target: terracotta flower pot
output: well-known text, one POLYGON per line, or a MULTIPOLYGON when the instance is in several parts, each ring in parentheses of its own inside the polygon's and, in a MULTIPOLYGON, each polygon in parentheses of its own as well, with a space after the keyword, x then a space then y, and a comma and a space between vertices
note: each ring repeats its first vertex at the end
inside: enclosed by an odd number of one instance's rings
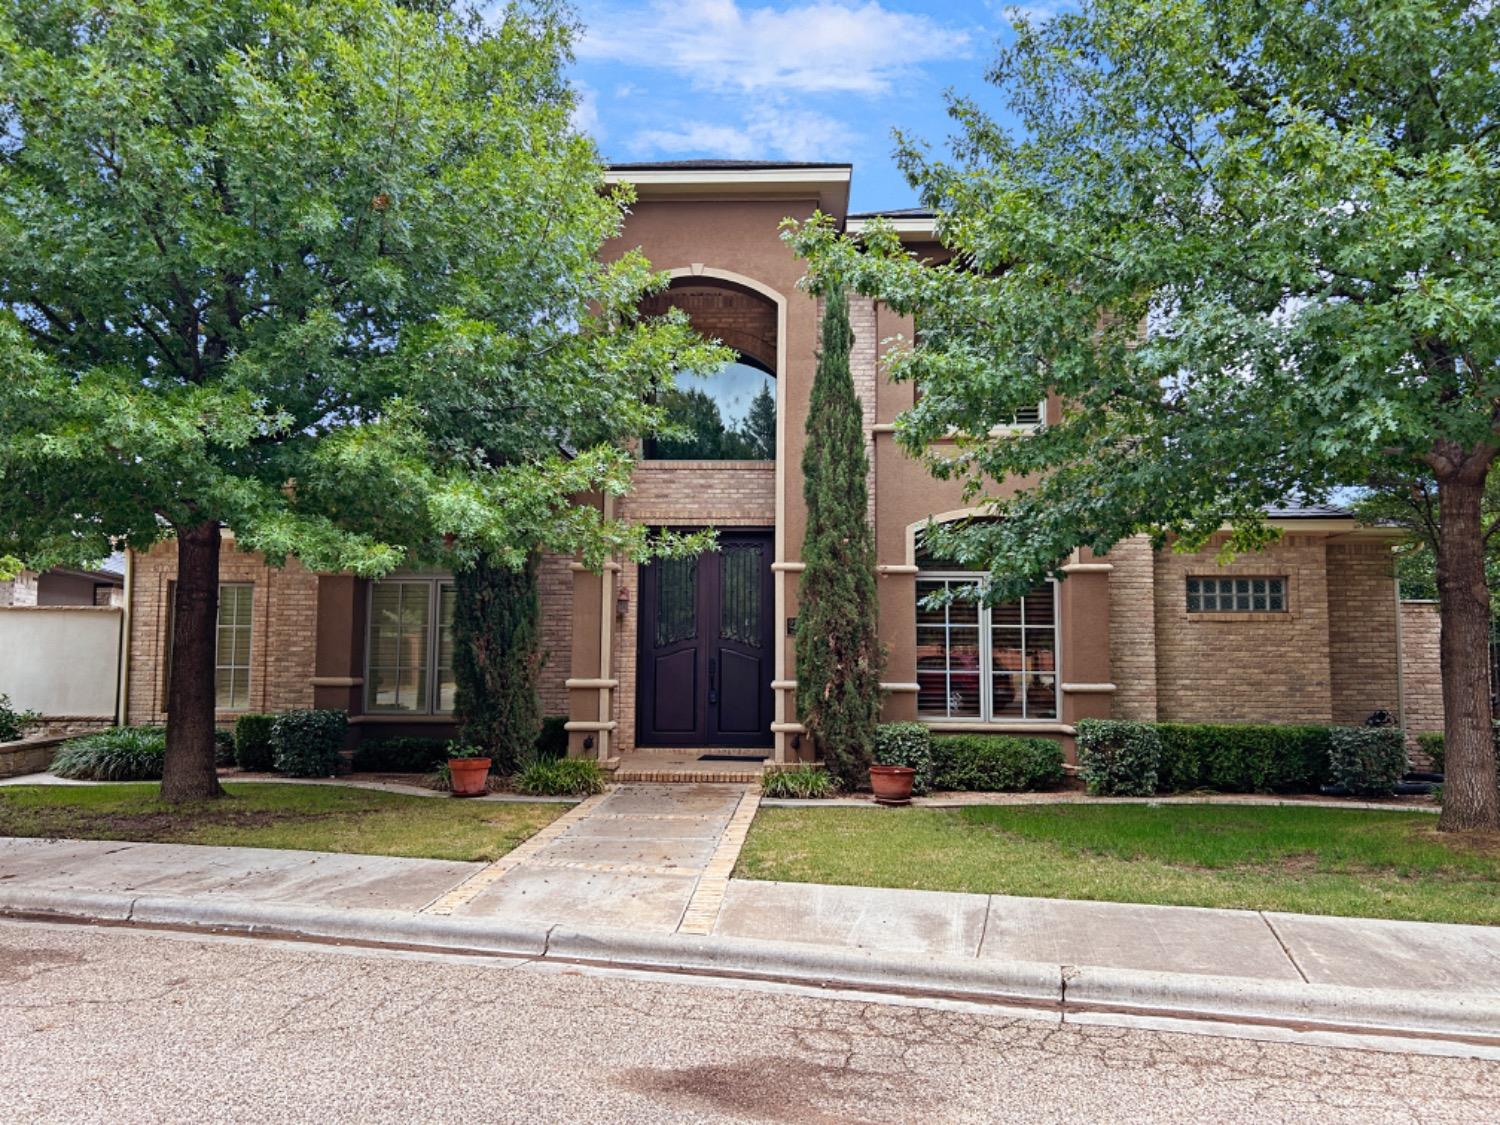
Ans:
POLYGON ((912 767, 881 765, 870 766, 869 773, 875 801, 883 805, 904 805, 910 802, 915 771, 912 767))
POLYGON ((487 776, 491 763, 491 758, 455 758, 449 760, 452 795, 456 797, 467 797, 482 796, 486 791, 487 776))

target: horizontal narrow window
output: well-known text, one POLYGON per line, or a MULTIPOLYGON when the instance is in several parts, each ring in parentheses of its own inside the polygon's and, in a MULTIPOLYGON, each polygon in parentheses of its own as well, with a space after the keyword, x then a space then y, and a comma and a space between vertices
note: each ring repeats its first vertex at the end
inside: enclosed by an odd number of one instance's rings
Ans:
POLYGON ((1189 613, 1229 613, 1282 612, 1286 610, 1286 578, 1280 577, 1188 577, 1186 585, 1186 608, 1189 613))

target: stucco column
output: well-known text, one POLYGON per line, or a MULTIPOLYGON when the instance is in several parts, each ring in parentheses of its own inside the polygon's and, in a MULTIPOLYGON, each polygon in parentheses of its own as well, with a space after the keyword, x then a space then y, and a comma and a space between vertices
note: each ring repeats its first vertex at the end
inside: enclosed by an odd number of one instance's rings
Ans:
POLYGON ((317 579, 313 695, 313 707, 344 710, 351 714, 362 714, 364 694, 365 598, 367 582, 346 574, 320 574, 317 579))
POLYGON ((1113 566, 1083 551, 1082 556, 1063 568, 1066 578, 1060 587, 1060 617, 1062 721, 1071 725, 1084 718, 1106 718, 1110 716, 1115 685, 1111 678, 1110 656, 1110 613, 1109 580, 1113 566))

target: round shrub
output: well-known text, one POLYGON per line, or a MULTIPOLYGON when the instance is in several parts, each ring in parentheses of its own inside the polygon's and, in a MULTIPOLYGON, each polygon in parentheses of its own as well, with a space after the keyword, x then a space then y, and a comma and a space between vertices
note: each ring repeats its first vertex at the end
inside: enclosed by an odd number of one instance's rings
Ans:
POLYGON ((165 727, 156 726, 111 728, 70 740, 61 747, 54 758, 51 769, 57 776, 77 780, 125 781, 160 780, 162 773, 166 735, 165 727))
POLYGON ((894 722, 879 725, 876 730, 873 758, 875 764, 908 767, 914 770, 913 793, 918 795, 927 793, 933 784, 932 736, 928 727, 918 722, 894 722))
POLYGON ((276 718, 275 714, 247 713, 237 717, 234 730, 235 762, 242 769, 262 772, 271 770, 274 766, 274 751, 271 739, 271 730, 276 718))
POLYGON ((595 760, 579 758, 564 758, 555 760, 538 761, 528 764, 515 778, 515 787, 518 792, 530 795, 563 796, 587 796, 604 792, 606 785, 603 773, 595 760))
POLYGON ((274 767, 278 770, 294 777, 325 777, 333 774, 340 751, 344 745, 347 728, 347 713, 341 710, 309 709, 288 711, 276 716, 271 729, 274 767))
POLYGON ((935 788, 974 791, 1029 791, 1053 788, 1064 780, 1064 756, 1061 746, 1053 740, 999 735, 960 734, 935 736, 932 740, 935 788))
POLYGON ((1404 731, 1394 727, 1340 727, 1332 729, 1330 737, 1330 777, 1333 784, 1342 786, 1355 795, 1388 796, 1407 768, 1404 731))
POLYGON ((1106 796, 1149 796, 1155 793, 1162 749, 1160 735, 1151 724, 1117 720, 1084 719, 1077 725, 1078 771, 1090 794, 1106 796))

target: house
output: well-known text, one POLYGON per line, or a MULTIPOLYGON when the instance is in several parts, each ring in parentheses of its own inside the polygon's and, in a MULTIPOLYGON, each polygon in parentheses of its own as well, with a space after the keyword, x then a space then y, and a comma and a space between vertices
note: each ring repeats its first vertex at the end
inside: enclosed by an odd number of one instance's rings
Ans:
POLYGON ((12 579, 0 579, 0 607, 25 606, 118 606, 123 604, 123 590, 125 559, 123 553, 116 552, 93 569, 54 568, 41 572, 25 570, 12 579))
MULTIPOLYGON (((639 198, 611 255, 639 246, 673 281, 652 305, 682 308, 700 331, 735 349, 737 363, 677 395, 691 438, 645 446, 628 497, 604 501, 616 515, 656 527, 718 529, 717 552, 643 567, 621 560, 597 575, 560 556, 542 563, 543 698, 548 712, 567 716, 571 753, 608 759, 661 749, 723 748, 788 761, 812 755, 796 712, 793 650, 805 516, 799 465, 818 340, 818 301, 796 287, 803 268, 777 236, 779 222, 821 208, 854 232, 874 216, 847 214, 850 165, 697 161, 613 166, 610 177, 633 183, 639 198)), ((1105 557, 1079 551, 1064 567, 1065 580, 1044 582, 1012 605, 920 608, 926 593, 977 579, 924 556, 922 527, 969 515, 957 483, 935 481, 894 443, 894 421, 913 401, 913 388, 881 377, 882 340, 913 333, 912 321, 866 300, 852 306, 854 381, 863 406, 878 566, 880 633, 889 650, 884 717, 920 720, 942 730, 1037 734, 1070 741, 1079 719, 1112 716, 1147 720, 1359 723, 1374 710, 1402 711, 1401 619, 1388 530, 1361 526, 1337 508, 1290 508, 1269 514, 1284 535, 1274 546, 1220 566, 1214 544, 1194 555, 1153 550, 1144 538, 1121 543, 1105 557)), ((347 708, 356 735, 449 733, 453 695, 449 633, 453 594, 446 574, 402 573, 377 582, 290 565, 278 570, 229 545, 222 559, 217 696, 221 721, 241 711, 310 706, 347 708)), ((173 548, 168 544, 130 558, 127 711, 131 722, 163 720, 173 548)), ((939 255, 930 214, 905 210, 889 216, 915 254, 939 255)), ((1059 408, 1049 401, 1015 423, 1043 427, 1059 408)))

